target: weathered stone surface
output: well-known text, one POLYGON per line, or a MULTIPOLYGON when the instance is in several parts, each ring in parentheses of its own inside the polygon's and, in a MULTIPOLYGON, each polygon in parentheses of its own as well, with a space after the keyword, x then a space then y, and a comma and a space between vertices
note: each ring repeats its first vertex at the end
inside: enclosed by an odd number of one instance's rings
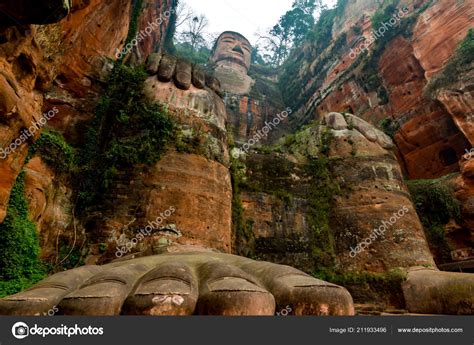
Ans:
POLYGON ((173 38, 169 35, 171 31, 169 29, 172 23, 173 11, 173 4, 176 3, 172 0, 144 0, 142 4, 142 11, 138 19, 138 36, 141 37, 136 48, 133 52, 131 60, 139 64, 144 63, 149 55, 157 51, 161 52, 166 51, 167 46, 173 38))
MULTIPOLYGON (((453 0, 431 4, 425 11, 418 14, 427 1, 401 1, 398 8, 406 7, 407 11, 402 20, 406 23, 410 16, 416 16, 412 37, 396 36, 385 44, 383 50, 375 53, 381 57, 373 61, 375 68, 364 66, 366 59, 360 59, 359 42, 367 41, 372 35, 371 16, 363 14, 376 12, 378 4, 368 0, 346 3, 343 13, 335 19, 333 37, 343 38, 342 33, 346 33, 345 39, 340 42, 347 47, 334 54, 332 44, 322 53, 311 43, 305 44, 295 56, 304 57, 297 67, 298 72, 286 76, 297 89, 294 99, 285 99, 289 104, 296 103, 299 109, 294 109, 293 128, 309 123, 313 119, 320 119, 326 114, 334 111, 354 113, 374 125, 380 127, 381 122, 386 119, 392 122, 398 154, 404 173, 411 179, 437 178, 460 170, 458 163, 468 142, 466 138, 470 130, 469 117, 472 112, 470 88, 459 84, 461 91, 455 86, 444 98, 440 92, 438 98, 445 106, 426 97, 423 90, 433 76, 437 74, 453 56, 457 47, 471 26, 473 11, 472 4, 465 2, 461 4, 453 0), (357 27, 359 33, 353 32, 352 27, 357 27)), ((375 50, 376 44, 372 44, 368 50, 375 50)), ((473 78, 466 74, 465 81, 473 78)))
MULTIPOLYGON (((332 125, 310 127, 294 136, 289 147, 281 146, 275 152, 263 154, 251 152, 242 160, 245 165, 245 179, 240 193, 244 212, 243 218, 250 230, 237 241, 236 248, 246 255, 252 254, 265 260, 294 265, 308 272, 313 272, 319 268, 314 266, 312 250, 319 245, 313 242, 313 230, 310 223, 311 187, 317 177, 310 175, 306 166, 312 161, 323 159, 321 137, 324 133, 333 137, 328 144, 329 170, 332 180, 337 181, 340 191, 333 196, 331 203, 330 231, 334 239, 335 268, 350 271, 386 272, 399 267, 408 268, 415 265, 435 265, 427 244, 423 229, 411 200, 398 163, 393 153, 385 148, 393 147, 391 140, 376 128, 350 114, 345 114, 348 129, 337 130, 341 124, 336 121, 326 121, 332 125), (374 237, 374 230, 385 225, 385 232, 374 237), (359 250, 358 245, 370 238, 370 245, 362 245, 367 249, 359 250), (369 134, 364 135, 357 128, 369 134)), ((344 119, 342 114, 334 114, 333 118, 344 119)), ((324 248, 329 252, 332 248, 324 248)))
POLYGON ((169 262, 149 271, 141 280, 139 284, 126 300, 123 307, 123 314, 128 315, 148 315, 152 316, 167 315, 192 315, 199 297, 198 289, 199 287, 192 271, 189 266, 183 263, 175 262, 169 262))
POLYGON ((42 259, 48 262, 56 262, 59 256, 58 249, 58 243, 61 243, 64 248, 68 248, 68 244, 76 246, 70 250, 77 249, 84 240, 82 234, 74 231, 73 216, 70 211, 73 209, 72 196, 72 188, 65 184, 65 180, 56 174, 44 163, 40 157, 37 156, 32 158, 24 168, 25 174, 25 192, 27 197, 30 217, 36 224, 37 230, 39 235, 41 252, 40 255, 42 259))
POLYGON ((242 35, 236 32, 228 31, 224 32, 218 37, 215 48, 210 59, 210 60, 218 65, 222 64, 231 63, 234 70, 238 68, 237 66, 243 67, 245 76, 250 67, 252 47, 249 41, 242 35))
POLYGON ((220 81, 223 91, 230 92, 234 94, 245 94, 249 92, 253 80, 247 75, 250 67, 251 53, 252 47, 248 40, 237 32, 224 32, 219 36, 214 50, 210 59, 211 62, 215 63, 214 72, 215 77, 220 81))
POLYGON ((221 93, 221 84, 219 80, 215 76, 211 75, 206 75, 206 86, 207 86, 216 93, 219 94, 221 93))
POLYGON ((464 38, 467 32, 472 26, 472 17, 474 14, 474 9, 470 1, 460 3, 455 0, 447 0, 440 2, 434 2, 421 16, 417 22, 414 30, 413 39, 414 37, 413 45, 415 54, 426 74, 427 79, 429 79, 441 70, 445 64, 449 61, 459 44, 464 38))
POLYGON ((221 98, 216 94, 208 89, 202 89, 192 88, 189 90, 181 90, 174 86, 174 84, 160 82, 154 77, 146 79, 144 90, 146 96, 150 99, 154 101, 170 104, 181 112, 192 114, 189 120, 196 119, 201 119, 218 127, 220 130, 225 131, 225 125, 227 117, 225 106, 221 98))
MULTIPOLYGON (((108 2, 100 0, 74 1, 72 12, 67 18, 55 24, 23 27, 0 28, 1 45, 0 52, 0 147, 4 148, 18 137, 21 129, 30 127, 34 118, 38 118, 43 110, 49 111, 55 105, 60 111, 49 124, 64 133, 67 139, 77 142, 82 134, 78 129, 82 123, 92 117, 97 99, 102 89, 93 82, 97 80, 104 81, 110 70, 110 63, 106 62, 105 56, 114 60, 127 36, 130 19, 131 2, 127 0, 119 0, 108 2), (43 105, 43 98, 49 99, 49 104, 43 105), (51 85, 55 77, 57 82, 51 85)), ((0 12, 15 18, 16 23, 8 23, 2 15, 1 24, 18 25, 18 22, 44 24, 58 21, 68 13, 71 5, 69 0, 50 0, 39 3, 23 0, 19 2, 5 1, 0 6, 0 12)), ((0 172, 2 176, 0 184, 0 221, 3 220, 11 188, 21 167, 28 148, 29 143, 24 145, 6 159, 0 161, 0 172)), ((147 0, 146 10, 140 18, 139 30, 145 30, 149 20, 155 21, 163 11, 170 9, 170 1, 161 1, 147 0)), ((160 28, 142 40, 139 49, 140 55, 144 60, 152 51, 148 46, 157 42, 163 43, 170 19, 165 16, 161 22, 160 28)))
POLYGON ((191 63, 188 62, 183 60, 178 60, 177 62, 175 76, 175 85, 179 88, 184 90, 188 90, 191 86, 192 78, 192 67, 191 63))
MULTIPOLYGON (((71 98, 83 98, 99 92, 93 82, 96 78, 96 74, 106 67, 100 58, 107 57, 115 61, 127 36, 130 17, 131 3, 125 0, 119 0, 108 3, 100 0, 91 0, 88 5, 75 12, 66 20, 59 22, 59 28, 62 34, 55 34, 55 44, 53 52, 59 56, 57 62, 60 66, 56 72, 58 76, 58 83, 60 88, 69 92, 71 98), (68 62, 62 64, 63 60, 68 62), (60 54, 61 49, 64 53, 60 54)), ((45 39, 45 46, 52 43, 45 39)), ((64 103, 69 102, 66 97, 64 103)))
MULTIPOLYGON (((26 129, 33 125, 40 117, 42 113, 43 95, 37 88, 39 84, 38 80, 47 80, 49 75, 45 72, 50 66, 43 56, 41 51, 33 42, 33 36, 37 32, 33 29, 33 35, 29 35, 15 28, 1 30, 0 32, 11 32, 10 40, 0 46, 0 149, 5 150, 20 137, 22 129, 26 129)), ((13 144, 14 151, 9 154, 2 152, 0 158, 0 223, 4 219, 11 189, 22 166, 28 150, 28 143, 19 145, 13 144)), ((38 130, 34 135, 35 139, 40 135, 38 130)))
POLYGON ((460 202, 461 206, 462 218, 463 222, 469 230, 471 239, 474 243, 474 159, 470 158, 470 155, 466 154, 468 160, 464 159, 461 163, 461 175, 456 178, 455 183, 455 193, 456 197, 460 202))
POLYGON ((17 104, 19 98, 15 92, 15 91, 10 85, 3 75, 0 75, 0 113, 9 115, 14 108, 17 104))
POLYGON ((160 66, 158 72, 158 79, 162 82, 167 82, 171 81, 174 75, 177 61, 177 59, 173 56, 166 54, 162 57, 160 64, 160 66))
POLYGON ((330 127, 336 130, 343 130, 347 129, 347 124, 345 119, 343 115, 339 113, 333 113, 335 112, 331 113, 330 113, 325 116, 325 123, 330 127))
POLYGON ((48 311, 53 304, 58 306, 58 314, 67 315, 107 316, 118 315, 122 313, 134 315, 224 315, 228 316, 259 315, 273 315, 280 310, 290 307, 293 315, 354 315, 354 308, 352 298, 344 288, 314 278, 288 266, 282 266, 266 262, 259 262, 244 258, 225 254, 199 253, 167 254, 114 263, 102 267, 88 266, 55 275, 40 283, 28 291, 0 300, 0 315, 37 315, 48 311))
POLYGON ((414 268, 408 274, 407 280, 403 285, 404 294, 408 310, 412 313, 427 314, 466 315, 470 315, 474 314, 474 276, 470 274, 442 272, 431 269, 421 268, 414 268))
POLYGON ((436 97, 444 106, 452 117, 454 122, 462 132, 469 142, 471 147, 474 147, 474 86, 473 82, 474 78, 474 65, 471 65, 470 71, 461 77, 461 80, 453 85, 448 85, 443 89, 438 92, 436 97))
POLYGON ((22 296, 17 295, 1 300, 0 314, 7 315, 14 315, 18 316, 22 315, 41 316, 59 304, 63 298, 77 289, 86 281, 95 275, 101 272, 101 268, 97 266, 84 266, 73 271, 69 271, 58 273, 45 279, 36 285, 34 289, 27 290, 20 295, 22 296))
POLYGON ((159 68, 162 57, 162 55, 157 53, 154 53, 150 55, 147 60, 146 69, 148 73, 153 75, 158 73, 159 68))
POLYGON ((152 210, 165 210, 172 206, 176 208, 176 213, 166 221, 170 224, 175 224, 177 229, 182 233, 182 237, 178 239, 178 243, 216 249, 222 252, 231 252, 231 202, 232 194, 230 176, 226 167, 218 163, 196 155, 168 153, 160 162, 156 164, 144 178, 145 192, 143 196, 143 201, 150 210, 149 218, 153 220, 152 210))
POLYGON ((193 85, 199 89, 203 89, 205 87, 206 79, 205 73, 204 70, 196 65, 194 67, 193 65, 192 81, 193 85))
POLYGON ((169 149, 156 164, 149 166, 135 166, 120 172, 115 179, 108 198, 102 205, 97 205, 97 211, 91 213, 84 222, 89 225, 85 228, 92 240, 94 248, 99 247, 101 243, 109 243, 105 254, 93 249, 88 258, 88 263, 107 262, 116 257, 118 246, 116 238, 122 235, 131 239, 135 237, 137 232, 172 207, 176 211, 171 215, 163 219, 161 224, 148 236, 130 250, 130 254, 142 253, 157 254, 167 250, 167 245, 178 244, 214 249, 223 252, 231 252, 231 206, 232 192, 230 176, 228 168, 229 156, 227 145, 226 122, 226 113, 223 101, 211 89, 199 89, 192 87, 187 90, 178 89, 173 83, 161 83, 154 75, 145 81, 144 93, 149 99, 166 105, 177 126, 177 151, 171 144, 169 149))

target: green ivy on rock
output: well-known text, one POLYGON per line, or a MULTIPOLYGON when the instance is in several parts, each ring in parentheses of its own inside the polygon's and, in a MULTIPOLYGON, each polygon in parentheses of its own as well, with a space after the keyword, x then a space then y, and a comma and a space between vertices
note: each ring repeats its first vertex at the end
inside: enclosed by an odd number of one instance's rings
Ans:
POLYGON ((86 142, 79 156, 80 176, 79 211, 90 205, 99 204, 101 196, 105 194, 112 184, 119 171, 141 164, 151 165, 158 161, 175 131, 175 126, 165 106, 147 100, 143 93, 144 82, 148 76, 142 67, 133 67, 117 64, 110 77, 107 91, 98 104, 95 118, 90 125, 86 137, 86 142))
POLYGON ((39 258, 40 248, 35 223, 30 220, 28 216, 28 204, 25 195, 24 174, 23 170, 18 176, 16 181, 12 189, 8 206, 6 218, 0 226, 0 297, 16 293, 29 287, 38 281, 44 278, 45 270, 39 258))

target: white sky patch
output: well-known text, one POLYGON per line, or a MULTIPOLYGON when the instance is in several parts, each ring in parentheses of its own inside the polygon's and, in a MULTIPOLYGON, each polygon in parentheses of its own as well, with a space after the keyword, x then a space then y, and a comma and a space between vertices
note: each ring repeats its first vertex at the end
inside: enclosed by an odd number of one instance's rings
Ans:
MULTIPOLYGON (((278 22, 279 18, 291 8, 293 0, 193 0, 180 0, 185 2, 194 9, 197 14, 204 14, 209 20, 209 26, 206 31, 217 35, 225 31, 235 31, 240 33, 246 37, 254 46, 258 40, 258 33, 263 35, 278 22)), ((333 7, 337 0, 323 0, 329 7, 333 7)))

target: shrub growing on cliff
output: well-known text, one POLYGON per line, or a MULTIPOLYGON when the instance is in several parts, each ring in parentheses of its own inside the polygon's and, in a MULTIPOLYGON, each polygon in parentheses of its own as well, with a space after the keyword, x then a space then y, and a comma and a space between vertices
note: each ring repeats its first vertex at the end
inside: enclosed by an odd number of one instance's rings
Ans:
POLYGON ((385 118, 387 119, 382 120, 379 125, 383 132, 389 136, 393 139, 398 131, 400 130, 400 124, 396 121, 390 118, 385 118))
POLYGON ((132 67, 117 65, 114 70, 109 80, 109 86, 106 94, 99 103, 96 112, 96 117, 92 123, 86 136, 86 144, 80 156, 79 162, 83 167, 80 200, 80 208, 95 202, 100 195, 104 194, 111 185, 118 172, 138 164, 153 164, 159 160, 174 130, 174 125, 164 106, 147 100, 143 93, 143 85, 148 74, 140 67, 132 67))
POLYGON ((408 181, 407 183, 415 205, 417 212, 420 217, 426 233, 430 247, 434 252, 438 253, 438 258, 443 262, 449 262, 451 257, 450 254, 451 250, 445 236, 445 226, 451 220, 459 221, 461 217, 460 205, 449 186, 448 186, 440 179, 436 180, 428 180, 408 181))
POLYGON ((372 26, 373 30, 377 31, 378 30, 382 27, 384 23, 388 23, 392 17, 397 11, 397 6, 399 2, 399 0, 389 3, 385 6, 380 7, 375 13, 372 18, 372 26))
POLYGON ((58 132, 52 130, 46 129, 41 134, 40 138, 30 147, 28 159, 37 154, 51 167, 58 173, 68 172, 74 165, 74 150, 65 140, 63 136, 58 132))
POLYGON ((449 85, 457 82, 462 75, 474 61, 474 29, 470 29, 465 39, 460 44, 455 54, 445 67, 441 74, 432 79, 426 88, 426 95, 432 98, 436 96, 437 91, 449 85))
POLYGON ((335 181, 331 179, 329 168, 329 160, 325 157, 321 157, 310 162, 309 171, 313 178, 309 193, 308 202, 309 200, 308 221, 313 233, 313 242, 312 253, 315 263, 315 267, 325 267, 331 269, 334 264, 335 255, 334 244, 334 239, 330 227, 330 218, 332 199, 334 195, 338 192, 339 187, 335 181))
POLYGON ((21 172, 18 177, 12 189, 7 211, 7 215, 4 221, 0 226, 0 297, 18 292, 28 287, 43 278, 44 275, 43 268, 39 259, 39 254, 40 248, 35 225, 28 217, 28 206, 26 198, 24 194, 24 172, 21 172))
POLYGON ((238 254, 248 257, 255 258, 255 240, 252 232, 253 222, 251 219, 245 219, 244 214, 244 210, 240 194, 240 190, 243 183, 245 164, 237 159, 234 159, 231 155, 231 163, 230 168, 232 188, 232 229, 234 236, 234 246, 238 254))
POLYGON ((133 2, 133 6, 132 13, 130 18, 128 34, 126 39, 124 45, 125 46, 131 42, 136 36, 138 32, 138 28, 139 24, 138 21, 143 8, 143 0, 134 0, 133 2))

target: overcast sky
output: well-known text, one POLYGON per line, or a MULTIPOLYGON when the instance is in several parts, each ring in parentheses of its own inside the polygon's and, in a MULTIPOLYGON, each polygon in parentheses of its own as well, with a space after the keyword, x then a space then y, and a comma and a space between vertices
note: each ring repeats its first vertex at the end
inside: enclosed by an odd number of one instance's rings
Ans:
MULTIPOLYGON (((270 28, 277 23, 278 19, 291 7, 293 0, 183 0, 199 14, 205 14, 210 23, 207 32, 219 34, 224 31, 236 31, 246 36, 254 45, 259 37, 255 35, 258 32, 264 33, 270 28)), ((331 8, 337 0, 323 0, 331 8)))

